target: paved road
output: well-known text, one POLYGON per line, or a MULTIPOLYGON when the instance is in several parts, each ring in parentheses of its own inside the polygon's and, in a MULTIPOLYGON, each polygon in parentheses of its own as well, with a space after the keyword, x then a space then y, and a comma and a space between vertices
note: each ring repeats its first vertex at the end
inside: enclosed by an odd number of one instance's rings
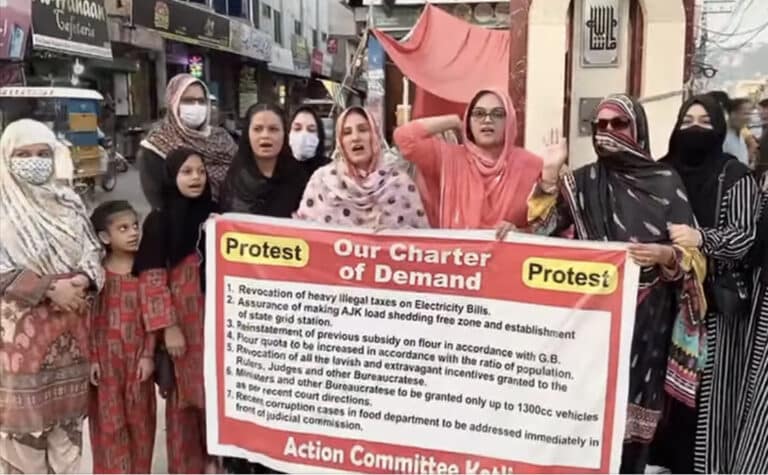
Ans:
MULTIPOLYGON (((144 198, 139 183, 138 173, 133 167, 127 172, 119 175, 116 189, 108 193, 99 190, 96 194, 96 202, 100 203, 112 199, 122 199, 130 201, 143 218, 149 213, 150 207, 144 198)), ((165 442, 165 422, 164 417, 165 401, 158 397, 157 428, 154 457, 152 469, 153 473, 167 473, 167 460, 165 442)), ((92 473, 92 455, 87 421, 84 430, 84 450, 81 468, 81 473, 92 473)))

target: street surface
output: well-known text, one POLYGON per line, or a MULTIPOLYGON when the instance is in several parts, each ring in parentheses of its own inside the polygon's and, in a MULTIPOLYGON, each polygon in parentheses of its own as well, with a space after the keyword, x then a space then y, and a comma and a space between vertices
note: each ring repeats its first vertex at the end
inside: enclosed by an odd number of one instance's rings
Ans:
MULTIPOLYGON (((116 188, 108 194, 99 188, 96 194, 96 204, 110 200, 117 199, 128 200, 140 214, 142 219, 149 213, 150 208, 143 196, 140 186, 138 172, 132 165, 128 172, 119 174, 116 188)), ((157 415, 157 428, 153 463, 152 468, 152 473, 168 473, 165 439, 165 421, 164 417, 165 407, 165 401, 158 396, 157 415)), ((92 466, 92 453, 87 420, 83 432, 84 442, 83 456, 81 466, 81 473, 93 473, 92 466)))

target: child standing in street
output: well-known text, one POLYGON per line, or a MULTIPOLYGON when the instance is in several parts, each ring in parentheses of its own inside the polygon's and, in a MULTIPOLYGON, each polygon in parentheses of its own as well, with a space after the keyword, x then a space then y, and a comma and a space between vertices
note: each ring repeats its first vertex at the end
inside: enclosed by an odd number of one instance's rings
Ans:
POLYGON ((127 201, 108 201, 97 207, 92 214, 91 220, 98 237, 107 249, 107 255, 103 263, 106 274, 106 284, 93 308, 91 324, 91 382, 95 388, 89 410, 90 433, 92 445, 94 473, 150 473, 155 439, 156 409, 154 386, 152 379, 155 335, 147 330, 141 304, 142 298, 138 278, 132 274, 135 255, 139 248, 140 233, 137 213, 127 201))

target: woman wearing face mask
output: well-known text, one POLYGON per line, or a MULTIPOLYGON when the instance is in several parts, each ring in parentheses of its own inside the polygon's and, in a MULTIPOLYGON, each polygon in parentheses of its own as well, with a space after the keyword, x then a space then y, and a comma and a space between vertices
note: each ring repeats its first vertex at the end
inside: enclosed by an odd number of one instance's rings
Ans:
MULTIPOLYGON (((643 473, 648 462, 649 448, 662 412, 666 388, 674 398, 694 405, 700 365, 704 361, 699 352, 700 321, 706 305, 701 287, 705 269, 704 259, 696 246, 674 245, 666 224, 673 223, 693 225, 694 217, 679 177, 672 169, 653 160, 650 155, 647 121, 642 107, 627 96, 620 95, 607 98, 599 105, 593 127, 593 141, 598 160, 573 172, 561 173, 565 160, 562 153, 548 153, 539 183, 529 203, 529 215, 533 229, 541 233, 558 235, 573 226, 577 239, 633 243, 629 247, 630 257, 642 268, 632 347, 625 441, 621 467, 623 473, 643 473)), ((554 136, 550 149, 562 147, 554 136)))
POLYGON ((164 160, 171 151, 181 147, 187 147, 198 151, 205 162, 209 175, 212 194, 214 201, 218 200, 220 185, 228 170, 237 149, 236 144, 226 130, 220 127, 209 125, 210 114, 209 93, 204 83, 188 74, 180 74, 170 80, 166 90, 166 102, 167 112, 159 127, 153 129, 142 142, 137 159, 142 189, 146 198, 154 209, 162 204, 162 186, 165 170, 164 160))
POLYGON ((682 106, 670 143, 669 154, 661 161, 674 168, 681 176, 697 221, 697 225, 676 224, 670 227, 670 234, 675 244, 698 248, 708 260, 706 291, 708 306, 706 321, 706 345, 708 360, 703 372, 701 388, 697 406, 686 405, 673 401, 669 405, 658 443, 659 460, 655 462, 679 472, 703 471, 707 473, 733 473, 733 455, 738 428, 738 391, 744 375, 744 349, 750 305, 750 271, 746 270, 743 259, 754 243, 758 201, 758 188, 747 167, 721 149, 727 130, 726 121, 722 110, 712 96, 696 96, 682 106), (721 287, 734 290, 736 299, 723 299, 721 287))
POLYGON ((235 212, 289 218, 296 210, 309 177, 298 161, 294 159, 288 146, 287 133, 283 111, 276 106, 268 104, 256 104, 249 109, 246 119, 247 128, 243 132, 237 153, 222 188, 221 206, 222 212, 235 212))
POLYGON ((173 361, 174 384, 166 396, 166 439, 169 473, 215 473, 215 459, 206 454, 205 401, 203 378, 203 350, 204 302, 201 266, 205 240, 201 235, 203 222, 217 209, 212 200, 206 169, 201 156, 193 150, 181 148, 170 152, 166 158, 161 207, 153 210, 144 221, 141 241, 132 272, 138 277, 143 301, 148 303, 144 312, 147 328, 156 332, 166 351, 173 361))
POLYGON ((399 127, 394 133, 394 140, 404 157, 416 165, 419 173, 417 181, 431 223, 434 227, 463 229, 494 228, 507 221, 520 228, 526 225, 527 199, 541 173, 541 159, 514 144, 517 126, 516 113, 509 95, 503 91, 481 90, 470 103, 463 121, 457 116, 444 116, 419 119, 399 127), (458 131, 463 137, 463 145, 449 144, 436 136, 448 131, 458 131))
POLYGON ((334 162, 318 170, 312 177, 307 187, 297 214, 297 218, 328 224, 359 226, 377 229, 420 228, 429 227, 423 205, 415 185, 409 176, 403 162, 387 156, 383 150, 375 122, 363 108, 353 107, 343 112, 337 122, 337 158, 334 162))
POLYGON ((54 156, 66 152, 56 139, 52 131, 40 122, 25 119, 10 124, 0 138, 0 317, 2 325, 0 344, 0 452, 0 470, 4 473, 74 473, 79 469, 82 447, 82 424, 87 411, 89 383, 88 299, 92 292, 100 288, 104 280, 99 243, 91 229, 86 210, 78 196, 68 187, 56 184, 54 180, 54 156))
POLYGON ((289 143, 294 159, 299 161, 307 176, 311 177, 314 172, 319 168, 329 163, 329 159, 325 155, 325 131, 322 122, 314 110, 308 106, 302 106, 296 110, 290 125, 289 143))

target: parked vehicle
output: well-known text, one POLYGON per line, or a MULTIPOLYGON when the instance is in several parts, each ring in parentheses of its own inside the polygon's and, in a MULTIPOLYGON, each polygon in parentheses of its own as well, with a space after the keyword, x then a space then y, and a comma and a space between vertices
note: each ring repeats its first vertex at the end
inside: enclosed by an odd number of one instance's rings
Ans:
POLYGON ((53 130, 57 137, 69 150, 72 163, 72 174, 67 177, 73 188, 87 200, 92 194, 97 184, 107 191, 111 191, 116 185, 116 167, 111 138, 104 136, 98 126, 98 117, 103 96, 99 92, 87 89, 60 87, 1 87, 0 92, 0 133, 7 124, 22 118, 29 118, 43 122, 53 130))

